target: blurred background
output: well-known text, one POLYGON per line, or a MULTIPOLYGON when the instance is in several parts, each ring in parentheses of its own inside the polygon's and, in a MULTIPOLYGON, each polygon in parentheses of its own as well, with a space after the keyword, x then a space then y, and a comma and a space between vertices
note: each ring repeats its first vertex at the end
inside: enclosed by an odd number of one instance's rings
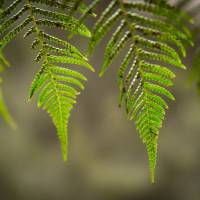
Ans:
MULTIPOLYGON (((18 125, 18 129, 14 132, 1 119, 0 124, 0 199, 11 200, 105 200, 200 200, 200 161, 199 157, 200 147, 200 99, 197 94, 194 86, 188 88, 188 75, 193 54, 192 50, 188 52, 188 60, 183 61, 188 67, 188 71, 176 70, 175 86, 171 90, 176 98, 176 102, 169 102, 169 107, 163 127, 160 132, 158 151, 158 161, 156 173, 156 184, 151 185, 149 179, 148 161, 145 147, 141 141, 135 128, 134 123, 126 120, 126 115, 123 109, 118 108, 118 90, 116 82, 117 69, 121 60, 116 60, 102 79, 97 76, 102 63, 103 52, 107 39, 97 48, 94 55, 91 59, 91 64, 96 68, 96 73, 87 73, 88 80, 86 88, 78 98, 78 102, 72 113, 69 125, 69 159, 67 163, 62 162, 60 149, 55 130, 48 115, 36 107, 36 97, 28 104, 28 90, 35 73, 39 70, 39 65, 33 61, 35 54, 30 48, 30 40, 24 40, 21 33, 6 49, 5 53, 12 66, 3 73, 4 82, 3 87, 4 94, 10 110, 18 125)), ((86 52, 88 40, 76 36, 71 42, 86 52), (80 39, 85 45, 80 45, 80 39)), ((106 7, 102 1, 97 14, 106 7)), ((62 33, 58 33, 65 37, 62 33)))

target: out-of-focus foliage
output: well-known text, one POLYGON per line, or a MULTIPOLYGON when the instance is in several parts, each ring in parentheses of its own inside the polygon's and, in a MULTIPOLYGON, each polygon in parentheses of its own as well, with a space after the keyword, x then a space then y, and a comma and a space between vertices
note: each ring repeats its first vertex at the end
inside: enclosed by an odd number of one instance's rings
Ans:
POLYGON ((183 0, 179 0, 176 5, 179 9, 186 10, 187 13, 193 18, 195 23, 193 23, 190 27, 193 37, 194 42, 194 46, 193 51, 194 53, 191 66, 191 71, 189 79, 190 83, 195 83, 199 94, 200 92, 200 26, 199 17, 198 17, 200 13, 200 3, 198 2, 194 5, 193 6, 194 2, 193 1, 183 0))
MULTIPOLYGON (((1 86, 2 88, 2 77, 0 80, 1 87, 0 85, 0 113, 3 118, 12 128, 16 128, 16 124, 11 116, 9 112, 6 104, 4 100, 2 89, 1 86)), ((1 72, 5 69, 4 68, 9 66, 9 63, 8 63, 1 50, 0 55, 0 70, 1 72)))
MULTIPOLYGON (((1 115, 3 118, 12 128, 16 128, 16 124, 10 114, 7 107, 5 102, 4 99, 2 89, 3 88, 0 88, 0 111, 1 115)), ((9 66, 9 62, 6 59, 1 49, 0 52, 0 72, 2 72, 5 68, 9 66)), ((4 0, 0 1, 0 14, 3 11, 2 8, 4 4, 4 0)), ((0 80, 0 84, 2 84, 2 77, 0 80)), ((0 87, 2 87, 2 85, 0 86, 0 87)))

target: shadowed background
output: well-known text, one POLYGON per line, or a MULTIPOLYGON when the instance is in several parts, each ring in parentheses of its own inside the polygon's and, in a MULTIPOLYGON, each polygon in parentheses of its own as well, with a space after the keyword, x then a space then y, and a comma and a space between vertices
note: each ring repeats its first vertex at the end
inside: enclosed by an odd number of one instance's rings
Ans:
MULTIPOLYGON (((24 40, 22 34, 6 48, 5 53, 12 67, 7 69, 3 74, 4 79, 3 90, 11 112, 18 125, 18 129, 13 132, 1 119, 0 140, 0 199, 11 200, 80 200, 163 200, 200 200, 200 162, 199 158, 200 144, 200 99, 197 95, 194 86, 188 88, 187 83, 190 66, 188 66, 188 71, 176 70, 175 86, 171 90, 176 98, 176 102, 169 102, 169 107, 163 127, 160 132, 158 151, 158 161, 156 173, 156 185, 151 185, 149 180, 147 154, 135 128, 134 123, 126 120, 126 115, 123 109, 118 108, 117 70, 121 60, 116 60, 102 79, 98 77, 103 57, 103 49, 108 38, 97 48, 90 62, 96 68, 96 73, 87 73, 88 81, 85 89, 79 97, 72 113, 69 125, 69 159, 67 163, 62 162, 60 149, 55 130, 48 115, 36 107, 36 97, 28 104, 28 90, 35 73, 39 70, 39 65, 33 61, 35 54, 30 48, 30 40, 24 40)), ((87 40, 76 36, 72 42, 84 51, 87 49, 87 40)), ((194 52, 190 51, 188 58, 184 63, 189 64, 194 52)), ((97 11, 97 15, 105 7, 102 3, 97 11)))

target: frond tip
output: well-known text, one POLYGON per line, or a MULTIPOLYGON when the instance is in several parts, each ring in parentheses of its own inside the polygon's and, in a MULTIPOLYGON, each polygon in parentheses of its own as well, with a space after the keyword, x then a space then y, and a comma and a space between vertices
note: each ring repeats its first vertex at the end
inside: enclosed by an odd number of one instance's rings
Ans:
POLYGON ((155 175, 156 167, 157 147, 157 143, 158 137, 156 136, 154 136, 146 145, 148 155, 149 159, 150 176, 150 179, 151 183, 155 183, 155 175))
POLYGON ((69 118, 74 105, 76 103, 76 99, 80 89, 83 90, 84 88, 82 81, 86 81, 88 79, 84 75, 74 70, 63 67, 57 66, 58 63, 70 64, 79 65, 86 67, 93 71, 92 66, 87 63, 84 59, 75 59, 71 57, 54 56, 50 55, 46 55, 46 60, 42 66, 40 70, 36 75, 34 80, 32 83, 29 95, 30 99, 37 91, 38 95, 38 107, 39 107, 47 111, 51 117, 55 126, 57 130, 57 134, 61 145, 62 154, 63 156, 63 160, 67 160, 67 156, 68 136, 67 131, 69 118))
POLYGON ((174 95, 166 88, 173 85, 172 79, 176 76, 168 67, 172 66, 183 69, 187 68, 183 65, 179 54, 185 56, 185 50, 184 43, 192 44, 190 32, 185 24, 185 21, 191 21, 190 17, 181 11, 174 8, 164 1, 150 1, 112 0, 106 7, 96 23, 94 27, 92 36, 89 47, 90 53, 109 31, 115 29, 105 49, 104 61, 99 75, 101 76, 106 72, 113 61, 123 49, 128 49, 119 68, 118 75, 118 84, 120 92, 119 103, 120 108, 123 102, 124 103, 128 118, 135 121, 136 128, 147 149, 149 162, 151 182, 155 182, 155 174, 157 150, 157 144, 159 131, 162 126, 165 115, 165 111, 168 107, 164 97, 166 97, 171 100, 175 100, 174 95))

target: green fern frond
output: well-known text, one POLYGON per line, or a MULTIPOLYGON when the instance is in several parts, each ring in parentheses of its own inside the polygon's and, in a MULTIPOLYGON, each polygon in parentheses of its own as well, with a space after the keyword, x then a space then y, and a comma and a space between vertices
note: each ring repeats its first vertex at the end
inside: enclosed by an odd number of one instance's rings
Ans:
MULTIPOLYGON (((57 130, 57 134, 61 145, 62 154, 64 160, 67 160, 67 152, 68 140, 67 131, 68 123, 72 108, 76 102, 77 96, 84 87, 84 82, 88 79, 76 70, 75 69, 75 65, 81 66, 90 70, 94 71, 87 59, 77 48, 66 41, 50 34, 42 29, 42 27, 61 29, 68 32, 66 35, 70 33, 81 35, 87 37, 91 37, 91 33, 86 26, 71 14, 77 1, 75 0, 62 1, 38 0, 28 0, 24 1, 20 0, 15 0, 10 6, 0 13, 0 19, 2 22, 0 26, 0 34, 1 38, 0 43, 1 50, 20 33, 25 29, 24 39, 30 36, 34 37, 31 48, 38 51, 38 53, 35 60, 42 63, 42 67, 36 75, 30 88, 29 99, 31 99, 34 94, 38 94, 38 106, 47 112, 50 116, 57 130), (44 4, 46 9, 39 7, 39 6, 44 4), (21 24, 17 23, 19 19, 21 19, 21 24)), ((82 4, 75 9, 82 13, 88 12, 88 7, 82 3, 82 4)))
POLYGON ((92 52, 95 47, 104 37, 107 33, 116 27, 106 47, 105 51, 104 62, 100 72, 100 77, 104 74, 118 54, 129 45, 128 50, 119 68, 118 77, 118 83, 120 91, 119 106, 124 102, 128 117, 130 120, 134 119, 141 138, 145 144, 148 152, 151 181, 154 182, 156 162, 157 146, 158 135, 165 116, 165 110, 168 106, 163 97, 173 100, 175 99, 171 92, 166 88, 173 85, 172 80, 176 75, 169 69, 169 65, 180 68, 185 69, 177 50, 178 48, 183 57, 186 55, 185 50, 185 43, 192 44, 190 31, 184 22, 187 21, 192 22, 191 18, 184 13, 176 9, 163 0, 159 1, 145 0, 147 1, 111 0, 99 18, 94 26, 93 33, 88 50, 92 52))

